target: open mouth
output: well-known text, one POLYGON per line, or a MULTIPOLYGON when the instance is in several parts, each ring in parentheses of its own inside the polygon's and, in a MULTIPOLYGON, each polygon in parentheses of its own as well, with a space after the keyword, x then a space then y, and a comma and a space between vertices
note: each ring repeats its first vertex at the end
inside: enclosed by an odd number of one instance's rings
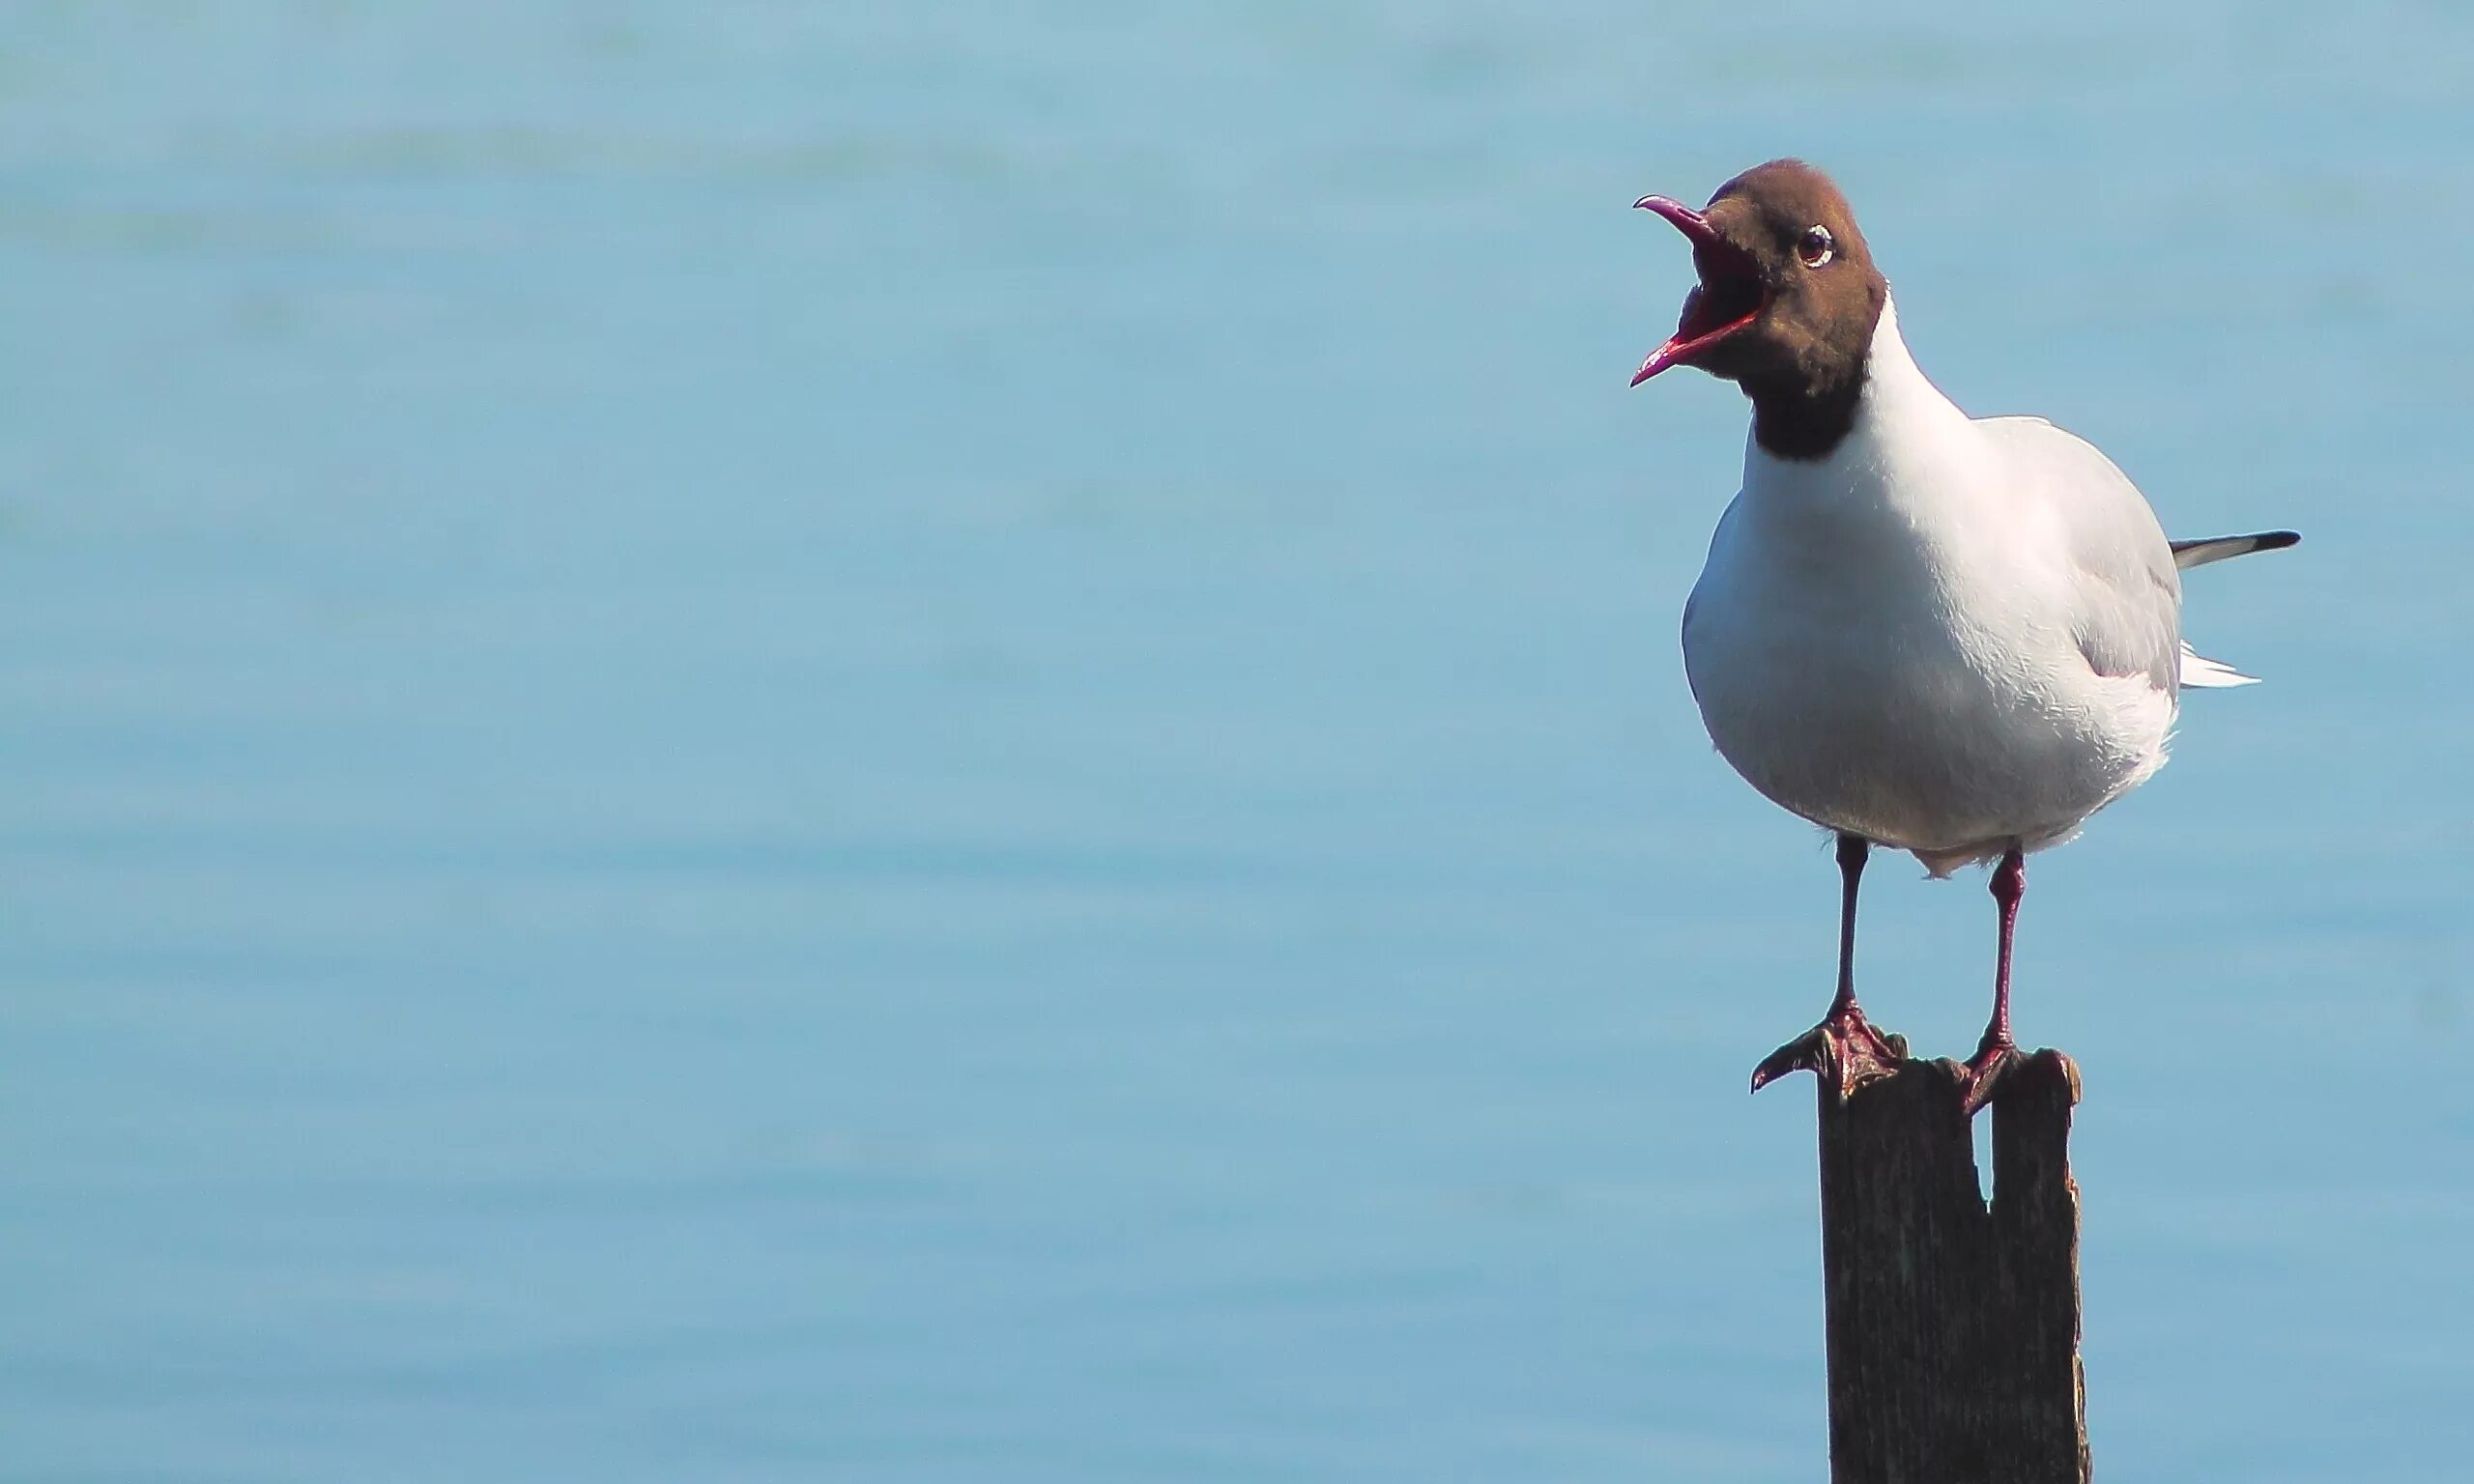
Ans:
POLYGON ((1630 382, 1634 386, 1673 365, 1683 363, 1754 322, 1766 304, 1768 293, 1757 262, 1746 252, 1722 239, 1704 214, 1672 199, 1652 195, 1635 202, 1636 208, 1650 210, 1670 221, 1690 241, 1699 283, 1685 299, 1677 331, 1644 361, 1630 382))

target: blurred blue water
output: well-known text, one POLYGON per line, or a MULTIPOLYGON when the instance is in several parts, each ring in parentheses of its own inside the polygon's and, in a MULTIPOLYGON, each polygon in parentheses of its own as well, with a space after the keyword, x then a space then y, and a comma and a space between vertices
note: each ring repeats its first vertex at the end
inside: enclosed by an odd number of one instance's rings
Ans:
MULTIPOLYGON (((1835 880, 1814 834, 1765 806, 1708 752, 1679 672, 1674 622, 1740 455, 1741 403, 1706 380, 1623 385, 1689 282, 1673 234, 1625 207, 1790 151, 1833 167, 1857 204, 1920 358, 1969 407, 2045 412, 2114 451, 2183 535, 2292 523, 2307 546, 2193 579, 2190 632, 2272 683, 2192 700, 2174 767, 2036 869, 2022 936, 2021 1032, 2080 1056, 2089 1412, 2109 1479, 2448 1477, 2473 1445, 2474 1099, 2451 1054, 2466 1034, 2468 537, 2474 19, 2446 7, 1673 7, 1323 6, 29 5, 0 27, 0 1477, 14 1480, 1813 1478, 1824 1447, 1808 1095, 1741 1096, 1745 1069, 1827 997, 1835 880)), ((1991 908, 1893 863, 1874 872, 1862 964, 1873 1010, 1933 1050, 1964 1051, 1981 1019, 1991 908)))

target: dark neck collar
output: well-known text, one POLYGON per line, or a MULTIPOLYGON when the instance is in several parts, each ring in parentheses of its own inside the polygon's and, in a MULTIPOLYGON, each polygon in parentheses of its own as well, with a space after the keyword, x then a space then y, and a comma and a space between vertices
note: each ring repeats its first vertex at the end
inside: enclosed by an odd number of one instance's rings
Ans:
POLYGON ((1857 361, 1850 374, 1823 382, 1801 381, 1793 385, 1745 384, 1744 390, 1753 403, 1753 439, 1762 449, 1780 459, 1808 462, 1827 459, 1853 428, 1868 374, 1866 359, 1857 361))
POLYGON ((1740 385, 1753 404, 1753 435, 1756 444, 1772 456, 1789 461, 1811 462, 1827 459, 1849 434, 1859 413, 1877 345, 1884 332, 1897 341, 1886 282, 1867 268, 1866 276, 1847 285, 1862 291, 1863 306, 1853 313, 1832 314, 1822 332, 1803 335, 1784 348, 1789 352, 1771 363, 1771 374, 1745 376, 1740 385))

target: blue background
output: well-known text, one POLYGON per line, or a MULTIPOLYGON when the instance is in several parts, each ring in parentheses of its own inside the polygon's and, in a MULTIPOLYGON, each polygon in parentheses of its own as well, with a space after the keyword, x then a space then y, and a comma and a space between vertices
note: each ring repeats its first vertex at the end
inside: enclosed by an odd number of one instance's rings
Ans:
MULTIPOLYGON (((22 5, 0 16, 0 1471, 8 1480, 1808 1480, 1823 1468, 1823 1385, 1810 1091, 1743 1097, 1747 1068, 1827 997, 1836 882, 1822 840, 1744 788, 1708 749, 1680 672, 1675 621, 1741 456, 1741 400, 1685 373, 1625 390, 1691 282, 1681 241, 1628 203, 1795 152, 1833 169, 1857 206, 1921 363, 1971 411, 2038 411, 2106 446, 2183 535, 2297 525, 2303 548, 2194 575, 2188 632, 2269 684, 2191 698, 2174 765, 2034 869, 2021 934, 2020 1033, 2081 1059, 2087 1374, 2096 1460, 2109 1480, 2446 1478, 2474 1451, 2474 1102, 2460 1060, 2468 1026, 2467 386, 2474 385, 2474 18, 2458 7, 1475 4, 22 5)), ((1964 1053, 1982 1021, 1994 918, 1984 892, 1884 858, 1871 878, 1860 969, 1871 1009, 1928 1051, 1964 1053)))

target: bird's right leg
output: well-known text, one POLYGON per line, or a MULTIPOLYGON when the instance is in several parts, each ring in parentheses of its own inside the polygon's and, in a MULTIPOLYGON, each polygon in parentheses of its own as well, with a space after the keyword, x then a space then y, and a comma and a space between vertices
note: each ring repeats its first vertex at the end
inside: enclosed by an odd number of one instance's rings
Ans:
POLYGON ((1853 956, 1859 878, 1869 853, 1869 842, 1857 835, 1839 833, 1835 854, 1842 875, 1842 909, 1837 987, 1832 1003, 1819 1025, 1776 1049, 1754 1070, 1750 1085, 1754 1092, 1793 1070, 1807 1070, 1833 1083, 1842 1098, 1862 1082, 1893 1070, 1906 1052, 1904 1044, 1875 1028, 1866 1018, 1856 999, 1853 976, 1853 956))

